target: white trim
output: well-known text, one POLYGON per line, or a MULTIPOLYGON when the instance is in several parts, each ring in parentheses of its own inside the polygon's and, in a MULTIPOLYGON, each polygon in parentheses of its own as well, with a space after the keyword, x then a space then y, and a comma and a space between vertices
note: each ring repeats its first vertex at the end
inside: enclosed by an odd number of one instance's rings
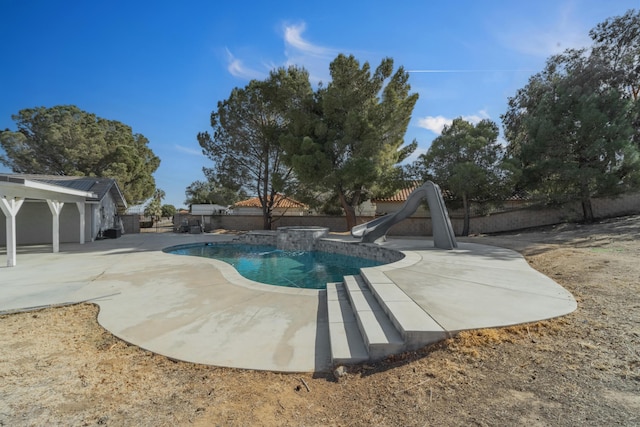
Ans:
MULTIPOLYGON (((25 192, 40 193, 38 192, 53 193, 62 196, 66 196, 96 199, 98 197, 96 193, 74 189, 58 185, 45 183, 22 178, 10 177, 11 181, 0 180, 0 195, 5 195, 10 192, 25 192)), ((35 198, 44 199, 44 197, 32 197, 35 198)))
POLYGON ((81 202, 76 202, 76 205, 79 212, 80 222, 79 226, 80 236, 79 243, 84 245, 85 241, 85 203, 81 202))
POLYGON ((46 201, 52 214, 52 239, 53 253, 59 253, 59 219, 61 211, 64 205, 64 202, 60 202, 55 200, 51 200, 47 199, 46 201))
POLYGON ((16 264, 16 222, 15 218, 25 199, 17 198, 8 199, 2 195, 0 198, 0 207, 6 218, 6 233, 7 267, 14 267, 16 264))

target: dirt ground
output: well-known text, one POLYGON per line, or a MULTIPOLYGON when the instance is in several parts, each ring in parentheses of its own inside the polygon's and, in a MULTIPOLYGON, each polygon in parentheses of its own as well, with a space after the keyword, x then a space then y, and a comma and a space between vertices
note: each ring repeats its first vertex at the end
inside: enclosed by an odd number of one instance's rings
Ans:
POLYGON ((474 242, 510 247, 523 253, 530 264, 571 291, 578 301, 578 311, 562 318, 509 328, 464 332, 449 340, 375 364, 350 366, 346 375, 337 380, 332 374, 285 374, 221 368, 173 361, 120 341, 101 328, 96 321, 98 307, 87 304, 0 316, 0 425, 133 425, 137 426, 210 425, 402 426, 445 425, 483 426, 502 425, 551 426, 589 426, 640 425, 640 215, 607 220, 591 225, 567 224, 524 232, 469 238, 474 242))

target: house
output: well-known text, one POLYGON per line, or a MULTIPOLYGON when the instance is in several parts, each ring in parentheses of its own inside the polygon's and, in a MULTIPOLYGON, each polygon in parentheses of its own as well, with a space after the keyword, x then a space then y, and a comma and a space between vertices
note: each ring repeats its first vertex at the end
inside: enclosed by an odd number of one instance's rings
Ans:
POLYGON ((190 207, 191 215, 226 215, 229 213, 228 208, 229 207, 216 204, 192 204, 190 207))
POLYGON ((97 238, 107 236, 116 237, 120 234, 122 227, 119 215, 124 212, 127 206, 123 195, 114 179, 105 178, 27 174, 0 174, 0 207, 3 214, 0 218, 0 246, 6 246, 9 266, 15 265, 15 246, 21 244, 53 244, 53 252, 58 252, 60 243, 93 241, 97 238))
MULTIPOLYGON (((273 212, 273 216, 304 216, 309 214, 309 207, 302 203, 280 194, 276 194, 273 212)), ((258 197, 254 197, 249 199, 235 203, 233 206, 233 215, 262 215, 262 206, 258 197)))
MULTIPOLYGON (((408 182, 392 196, 385 198, 376 198, 371 201, 375 204, 375 211, 376 215, 383 215, 395 213, 400 210, 403 205, 407 200, 408 196, 417 188, 423 184, 417 181, 411 181, 413 182, 408 182)), ((428 211, 425 202, 411 215, 415 217, 424 217, 428 216, 428 211)))
MULTIPOLYGON (((471 209, 472 215, 493 213, 525 208, 532 205, 534 201, 530 197, 526 192, 520 191, 514 193, 488 210, 484 208, 474 199, 471 200, 471 209)), ((416 188, 422 185, 422 182, 414 181, 406 184, 392 196, 385 198, 372 199, 376 209, 376 215, 379 216, 393 213, 401 209, 409 196, 416 188)), ((427 204, 424 203, 410 216, 415 217, 426 217, 430 216, 428 212, 427 204)), ((448 203, 453 200, 453 196, 450 191, 441 189, 444 200, 448 203)), ((455 215, 456 211, 454 209, 453 214, 455 215)), ((459 209, 457 213, 462 213, 459 209)))

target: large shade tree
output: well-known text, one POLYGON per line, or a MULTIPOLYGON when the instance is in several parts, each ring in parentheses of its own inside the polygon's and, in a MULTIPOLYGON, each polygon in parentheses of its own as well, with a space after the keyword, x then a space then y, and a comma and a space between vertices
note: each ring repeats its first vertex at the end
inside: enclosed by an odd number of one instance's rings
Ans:
POLYGON ((434 139, 427 153, 421 155, 415 163, 415 169, 422 170, 423 178, 431 178, 437 182, 462 204, 464 212, 464 222, 462 235, 468 235, 470 226, 471 202, 484 203, 491 201, 500 201, 510 189, 510 180, 512 176, 509 169, 503 162, 503 149, 497 140, 499 133, 498 127, 492 120, 483 120, 475 125, 461 118, 455 118, 451 124, 444 127, 441 135, 434 139))
POLYGON ((599 24, 589 33, 594 43, 591 54, 595 58, 600 62, 604 81, 608 85, 617 88, 623 98, 632 99, 634 102, 632 114, 632 125, 635 130, 633 138, 636 145, 640 149, 640 10, 629 10, 623 15, 610 18, 599 24))
POLYGON ((612 196, 637 187, 640 181, 640 161, 637 147, 632 141, 634 132, 633 123, 637 106, 632 97, 626 96, 611 79, 611 70, 601 56, 585 50, 567 50, 563 54, 550 57, 543 71, 531 77, 527 85, 510 98, 508 110, 503 116, 506 138, 510 143, 509 150, 512 157, 519 162, 522 172, 522 186, 550 203, 562 203, 574 200, 581 201, 584 221, 593 221, 594 217, 590 199, 597 196, 612 196))
POLYGON ((298 108, 312 93, 308 74, 305 70, 294 67, 275 69, 265 81, 252 80, 245 88, 235 88, 227 100, 219 102, 216 110, 211 115, 212 134, 204 132, 198 134, 198 140, 204 152, 215 164, 210 168, 205 168, 205 174, 212 180, 227 188, 242 190, 249 194, 255 194, 259 198, 262 208, 264 229, 270 229, 273 221, 273 208, 278 199, 275 194, 280 193, 288 194, 295 182, 291 167, 284 163, 284 150, 280 141, 283 134, 287 131, 290 121, 289 112, 298 108))
POLYGON ((602 62, 604 69, 607 73, 606 80, 613 86, 618 88, 622 95, 637 100, 640 96, 640 10, 629 10, 623 15, 607 19, 591 30, 589 34, 593 41, 592 54, 602 62))
POLYGON ((17 123, 17 131, 6 130, 0 133, 0 144, 5 154, 0 156, 0 162, 17 173, 24 173, 107 177, 116 179, 128 203, 139 203, 152 195, 155 189, 155 182, 152 175, 159 166, 160 160, 148 146, 148 140, 142 135, 133 133, 131 127, 120 122, 101 118, 71 105, 47 108, 43 107, 24 109, 11 117, 17 123))
POLYGON ((356 226, 356 207, 373 196, 389 194, 397 188, 400 171, 398 164, 416 149, 417 142, 405 145, 404 137, 418 95, 409 93, 408 73, 401 67, 393 72, 393 59, 385 58, 373 72, 367 62, 362 65, 352 56, 339 55, 330 65, 331 80, 326 87, 320 86, 312 98, 301 104, 292 123, 288 137, 284 138, 288 163, 292 165, 299 180, 310 189, 329 194, 328 200, 338 200, 346 215, 347 227, 356 226))

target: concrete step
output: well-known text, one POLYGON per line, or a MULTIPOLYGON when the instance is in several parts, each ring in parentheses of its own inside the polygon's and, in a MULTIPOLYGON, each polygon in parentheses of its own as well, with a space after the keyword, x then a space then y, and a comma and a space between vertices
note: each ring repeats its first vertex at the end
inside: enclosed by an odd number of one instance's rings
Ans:
POLYGON ((361 276, 382 308, 404 340, 405 350, 412 350, 420 348, 428 344, 440 341, 448 336, 446 331, 427 313, 382 272, 377 269, 361 269, 361 276))
POLYGON ((329 332, 332 362, 334 365, 343 364, 351 364, 365 362, 370 358, 359 330, 355 316, 344 287, 343 283, 327 283, 326 291, 327 299, 329 332))
POLYGON ((351 303, 359 329, 369 354, 370 360, 379 360, 392 354, 400 353, 404 347, 404 342, 402 337, 373 295, 362 278, 359 276, 344 276, 344 283, 345 289, 351 303))

